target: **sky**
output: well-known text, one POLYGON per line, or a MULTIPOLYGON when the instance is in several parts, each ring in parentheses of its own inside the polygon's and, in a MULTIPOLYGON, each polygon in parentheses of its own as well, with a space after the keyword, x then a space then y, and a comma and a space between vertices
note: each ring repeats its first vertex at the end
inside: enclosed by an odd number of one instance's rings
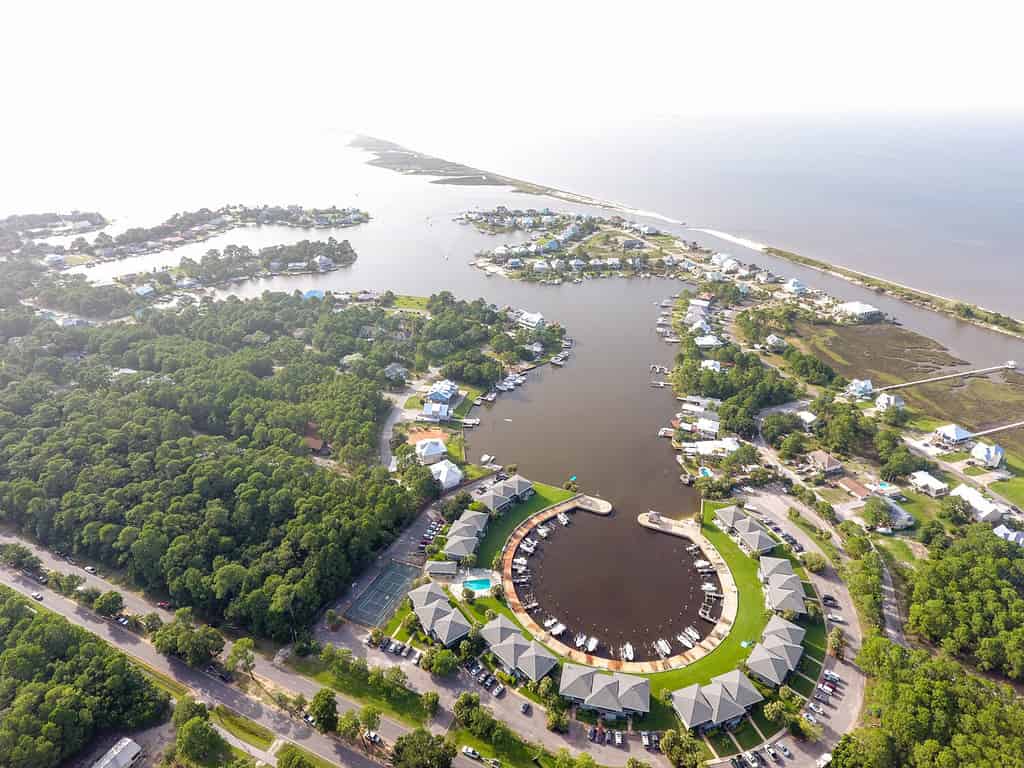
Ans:
POLYGON ((1019 32, 1024 12, 1010 3, 864 2, 853 4, 810 2, 557 2, 333 3, 191 2, 66 2, 2 3, 0 25, 6 32, 0 54, 5 110, 0 126, 0 154, 9 180, 58 171, 77 154, 110 154, 142 164, 212 142, 257 152, 266 141, 300 141, 304 132, 355 131, 390 138, 416 148, 472 162, 458 147, 505 141, 527 142, 563 132, 600 134, 611 121, 742 115, 885 113, 1024 113, 1019 32))

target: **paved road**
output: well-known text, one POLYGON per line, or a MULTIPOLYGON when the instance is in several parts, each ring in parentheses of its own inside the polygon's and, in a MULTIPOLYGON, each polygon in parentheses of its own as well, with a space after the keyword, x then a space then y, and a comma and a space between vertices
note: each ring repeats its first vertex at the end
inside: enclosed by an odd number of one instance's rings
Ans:
MULTIPOLYGON (((796 768, 813 767, 817 758, 830 749, 843 734, 857 726, 864 699, 865 676, 851 661, 859 650, 863 638, 852 599, 845 585, 830 564, 819 574, 809 574, 810 580, 819 594, 830 594, 839 602, 839 608, 828 609, 844 618, 842 625, 847 645, 846 662, 827 655, 823 669, 835 671, 843 680, 840 692, 826 707, 827 715, 818 719, 824 727, 824 738, 818 743, 804 744, 787 737, 784 741, 794 753, 794 759, 785 763, 796 768)), ((765 518, 777 523, 783 530, 794 536, 806 550, 824 554, 814 539, 790 521, 787 514, 789 507, 796 507, 817 526, 828 528, 826 523, 799 501, 770 486, 745 495, 746 500, 759 510, 765 518)), ((836 625, 830 622, 826 625, 829 630, 836 625)))
MULTIPOLYGON (((51 591, 45 590, 43 604, 75 624, 95 634, 129 656, 178 681, 192 691, 196 698, 214 704, 222 704, 252 720, 265 726, 282 739, 293 742, 325 759, 340 765, 355 768, 377 768, 377 763, 334 738, 323 735, 282 711, 264 704, 214 677, 189 667, 182 662, 163 656, 146 640, 114 623, 101 619, 89 610, 51 591)), ((0 582, 26 595, 38 590, 37 582, 8 568, 0 568, 0 582)), ((310 698, 319 687, 310 683, 303 692, 310 698)))

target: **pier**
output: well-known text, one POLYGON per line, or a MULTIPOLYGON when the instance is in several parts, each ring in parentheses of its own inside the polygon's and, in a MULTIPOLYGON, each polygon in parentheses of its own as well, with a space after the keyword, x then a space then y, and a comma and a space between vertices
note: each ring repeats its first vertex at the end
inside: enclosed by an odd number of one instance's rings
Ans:
POLYGON ((975 438, 982 437, 1013 429, 1024 427, 1024 421, 1019 421, 1017 422, 1011 423, 972 433, 971 438, 975 438))
POLYGON ((877 393, 901 389, 913 386, 920 385, 954 379, 985 375, 999 371, 1012 370, 1016 369, 1016 362, 1011 360, 999 365, 967 371, 931 377, 924 379, 897 384, 874 388, 872 392, 877 393))

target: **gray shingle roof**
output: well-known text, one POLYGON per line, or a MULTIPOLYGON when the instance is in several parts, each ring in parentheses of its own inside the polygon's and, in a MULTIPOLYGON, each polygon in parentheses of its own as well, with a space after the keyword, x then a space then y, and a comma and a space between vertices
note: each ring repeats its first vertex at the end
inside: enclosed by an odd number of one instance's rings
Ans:
POLYGON ((451 525, 446 535, 449 539, 453 538, 468 537, 476 537, 479 531, 477 527, 470 523, 457 521, 451 525))
POLYGON ((776 574, 794 574, 791 562, 787 559, 768 556, 759 558, 759 574, 762 580, 766 580, 776 574))
POLYGON ((621 712, 625 710, 648 713, 650 705, 650 692, 649 679, 621 673, 605 674, 588 667, 568 663, 563 665, 560 688, 560 694, 581 701, 587 706, 611 712, 621 712))
POLYGON ((785 639, 790 643, 799 645, 802 641, 806 633, 803 628, 778 616, 772 616, 767 624, 762 637, 767 637, 770 635, 777 635, 785 639))
POLYGON ((478 532, 485 530, 490 519, 488 513, 466 509, 460 516, 456 522, 460 524, 469 524, 475 527, 478 532))
POLYGON ((794 574, 785 575, 781 574, 776 574, 769 579, 768 584, 769 588, 781 589, 798 590, 802 592, 803 586, 799 578, 794 574))
POLYGON ((596 673, 595 669, 570 663, 564 663, 562 670, 559 693, 564 696, 576 699, 583 700, 589 695, 592 687, 592 678, 596 673))
POLYGON ((595 674, 592 680, 592 688, 590 693, 583 702, 587 706, 612 712, 621 712, 621 704, 618 695, 618 683, 611 675, 595 674))
POLYGON ((447 596, 441 587, 435 583, 431 582, 411 590, 408 594, 408 596, 414 608, 426 605, 433 602, 440 601, 447 602, 447 596))
POLYGON ((717 510, 715 514, 716 519, 720 520, 725 526, 730 528, 735 526, 737 522, 748 518, 737 506, 733 505, 717 510))
POLYGON ((508 669, 515 669, 518 665, 520 656, 529 646, 527 642, 520 633, 515 633, 510 635, 499 643, 490 646, 490 650, 508 669))
POLYGON ((447 615, 443 616, 436 621, 434 627, 434 633, 445 646, 449 646, 469 634, 470 626, 468 622, 458 610, 452 609, 447 615))
POLYGON ((705 698, 699 685, 695 684, 672 692, 672 705, 680 719, 687 728, 694 728, 707 723, 711 720, 712 709, 705 698))
POLYGON ((746 661, 746 665, 749 670, 768 682, 777 685, 781 684, 790 670, 786 659, 770 651, 764 645, 760 644, 755 645, 746 661))
POLYGON ((516 624, 504 615, 499 614, 498 616, 483 626, 480 635, 489 646, 497 644, 502 642, 511 635, 520 634, 519 629, 516 624))
POLYGON ((520 655, 518 668, 526 677, 535 682, 539 680, 551 671, 557 664, 557 658, 546 649, 535 641, 531 641, 528 648, 520 655))
POLYGON ((508 478, 502 485, 505 491, 521 496, 525 492, 527 492, 533 488, 532 482, 518 474, 508 478))
POLYGON ((739 531, 739 536, 749 550, 755 552, 767 552, 774 548, 778 543, 759 527, 744 531, 739 531))
POLYGON ((713 683, 717 682, 723 685, 736 703, 743 707, 748 707, 763 700, 762 696, 750 680, 739 670, 733 670, 711 679, 713 683))
POLYGON ((763 637, 762 644, 766 649, 775 654, 784 658, 790 671, 794 670, 798 664, 803 653, 803 649, 801 645, 791 643, 786 641, 784 637, 769 634, 763 637))
POLYGON ((475 536, 455 536, 447 539, 444 549, 446 556, 460 558, 465 557, 475 552, 479 541, 475 536))
POLYGON ((717 725, 741 716, 745 713, 744 709, 732 699, 727 690, 719 683, 714 682, 701 688, 701 692, 710 707, 710 713, 709 720, 712 725, 717 725))
POLYGON ((619 685, 619 699, 622 707, 634 711, 647 713, 650 708, 650 681, 646 678, 616 672, 615 677, 619 685))
POLYGON ((772 610, 783 611, 793 611, 797 613, 806 613, 806 607, 804 601, 804 594, 802 588, 798 589, 791 589, 771 587, 769 586, 765 593, 765 599, 767 604, 772 610))
POLYGON ((490 510, 495 512, 502 508, 512 501, 505 495, 498 493, 493 490, 488 490, 477 499, 490 510))

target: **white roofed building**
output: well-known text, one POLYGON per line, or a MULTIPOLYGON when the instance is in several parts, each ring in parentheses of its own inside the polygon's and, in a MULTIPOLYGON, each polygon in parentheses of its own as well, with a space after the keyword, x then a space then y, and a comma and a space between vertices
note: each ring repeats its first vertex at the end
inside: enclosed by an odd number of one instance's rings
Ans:
POLYGON ((992 524, 998 524, 1009 510, 1005 505, 997 503, 983 496, 979 490, 961 483, 949 494, 962 499, 970 505, 976 521, 992 524))
POLYGON ((912 473, 909 477, 909 483, 914 489, 936 498, 949 494, 949 485, 939 480, 928 472, 923 470, 919 470, 912 473))
POLYGON ((971 457, 983 466, 992 469, 998 468, 1004 459, 1005 453, 1002 447, 996 444, 988 444, 979 441, 973 447, 971 453, 971 457))
POLYGON ((448 491, 458 486, 463 481, 464 475, 461 469, 455 464, 446 458, 430 465, 431 474, 440 485, 443 491, 448 491))

